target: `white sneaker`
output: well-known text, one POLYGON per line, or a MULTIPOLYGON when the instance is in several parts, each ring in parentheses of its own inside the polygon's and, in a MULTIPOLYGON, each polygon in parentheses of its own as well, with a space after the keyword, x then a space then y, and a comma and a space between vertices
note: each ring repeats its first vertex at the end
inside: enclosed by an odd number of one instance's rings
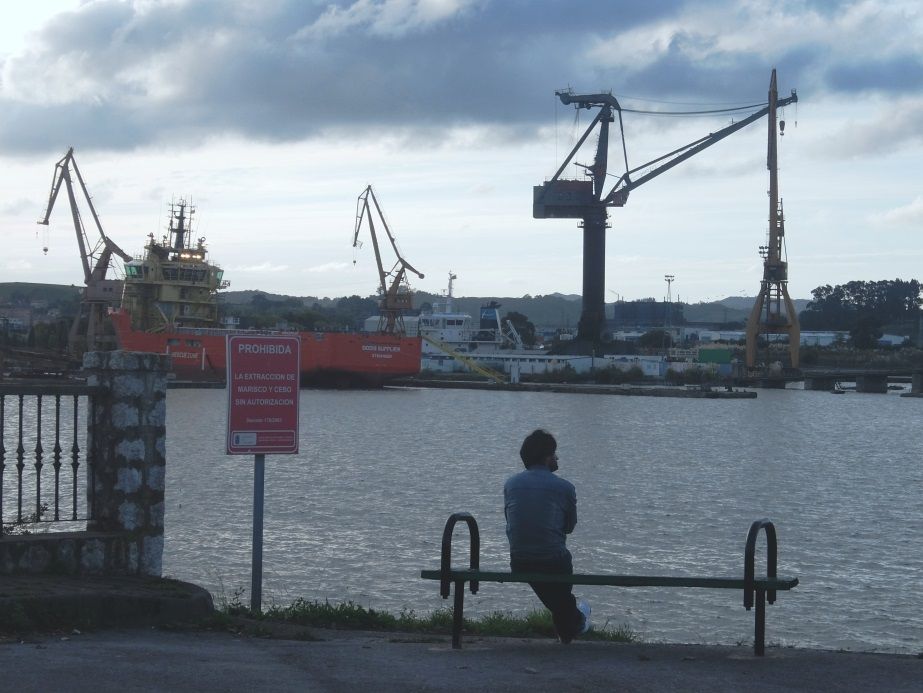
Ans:
POLYGON ((578 633, 579 636, 587 633, 591 626, 590 618, 591 608, 587 601, 581 599, 577 604, 577 609, 584 615, 584 623, 581 629, 578 633))

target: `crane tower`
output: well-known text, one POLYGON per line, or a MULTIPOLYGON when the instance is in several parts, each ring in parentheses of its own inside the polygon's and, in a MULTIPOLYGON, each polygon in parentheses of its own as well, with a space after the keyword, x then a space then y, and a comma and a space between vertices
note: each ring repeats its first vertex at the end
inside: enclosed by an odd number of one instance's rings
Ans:
POLYGON ((791 367, 797 369, 799 364, 800 328, 796 311, 788 292, 787 261, 784 257, 784 218, 782 201, 779 195, 777 156, 777 123, 776 114, 778 102, 777 96, 776 71, 772 70, 769 92, 768 143, 767 166, 769 173, 769 219, 768 244, 759 248, 764 261, 764 270, 759 292, 748 319, 746 331, 746 362, 748 368, 755 368, 759 334, 788 334, 791 367))

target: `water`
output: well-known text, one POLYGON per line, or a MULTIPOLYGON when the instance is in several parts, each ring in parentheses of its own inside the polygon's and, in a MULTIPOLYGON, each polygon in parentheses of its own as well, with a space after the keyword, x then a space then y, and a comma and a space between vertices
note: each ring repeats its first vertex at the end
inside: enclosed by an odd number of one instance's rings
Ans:
MULTIPOLYGON (((263 602, 289 603, 293 598, 349 600, 378 609, 424 613, 450 605, 438 596, 438 583, 419 579, 419 570, 438 567, 441 531, 450 512, 471 511, 481 528, 483 568, 506 569, 508 560, 502 508, 502 482, 521 468, 517 452, 523 436, 536 427, 549 428, 559 439, 560 473, 577 486, 579 523, 569 542, 578 572, 741 576, 746 532, 752 520, 767 517, 775 522, 779 538, 779 573, 798 576, 802 584, 767 608, 768 642, 806 647, 915 653, 923 650, 923 478, 916 435, 923 420, 923 400, 851 393, 760 391, 756 400, 702 400, 534 393, 396 389, 358 392, 302 391, 301 454, 267 457, 263 602)), ((225 391, 170 390, 168 397, 168 455, 165 574, 207 586, 220 600, 249 589, 253 457, 224 455, 225 391)), ((574 590, 592 603, 594 624, 627 625, 645 640, 732 644, 752 641, 753 613, 744 611, 741 593, 728 590, 580 587, 574 590)), ((527 585, 486 585, 465 603, 468 614, 502 610, 522 614, 539 606, 527 585)), ((467 546, 459 527, 455 563, 465 561, 467 546)))

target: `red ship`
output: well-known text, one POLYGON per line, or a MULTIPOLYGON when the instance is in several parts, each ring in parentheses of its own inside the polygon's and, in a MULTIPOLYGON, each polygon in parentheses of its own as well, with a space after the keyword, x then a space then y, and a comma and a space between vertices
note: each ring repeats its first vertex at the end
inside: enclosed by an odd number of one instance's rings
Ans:
MULTIPOLYGON (((194 208, 181 201, 171 206, 169 236, 157 242, 151 234, 143 258, 125 261, 125 276, 121 307, 109 312, 119 349, 170 355, 176 380, 190 382, 224 382, 226 369, 226 342, 228 334, 254 334, 258 331, 223 328, 219 326, 217 291, 228 286, 221 268, 208 262, 203 238, 191 243, 190 226, 194 208)), ((301 342, 302 384, 341 387, 381 385, 390 379, 417 374, 420 369, 421 339, 393 330, 373 333, 360 332, 306 331, 298 332, 301 342)), ((263 332, 270 334, 292 334, 284 331, 263 332)))

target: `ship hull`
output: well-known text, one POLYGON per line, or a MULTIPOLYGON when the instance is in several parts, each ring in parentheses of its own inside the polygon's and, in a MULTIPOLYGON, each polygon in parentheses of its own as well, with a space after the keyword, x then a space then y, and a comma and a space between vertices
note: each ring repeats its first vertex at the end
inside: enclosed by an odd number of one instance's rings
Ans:
MULTIPOLYGON (((419 374, 421 359, 421 338, 383 334, 327 332, 300 332, 301 348, 301 385, 333 387, 369 387, 380 386, 389 380, 419 374)), ((227 336, 234 334, 261 334, 255 331, 187 328, 181 331, 145 332, 134 329, 126 312, 117 310, 109 313, 119 348, 128 351, 164 354, 170 356, 173 375, 177 381, 209 383, 225 382, 227 358, 226 351, 227 336)), ((291 334, 275 331, 271 334, 291 334)))

